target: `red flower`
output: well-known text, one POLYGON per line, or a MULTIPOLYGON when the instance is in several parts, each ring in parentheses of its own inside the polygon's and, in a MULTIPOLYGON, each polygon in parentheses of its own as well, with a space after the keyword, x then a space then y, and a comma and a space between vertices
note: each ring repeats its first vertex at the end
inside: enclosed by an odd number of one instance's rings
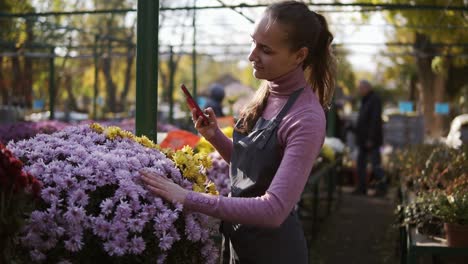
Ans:
POLYGON ((14 157, 10 150, 9 150, 2 144, 0 144, 0 187, 7 189, 13 188, 15 192, 20 191, 31 190, 35 194, 39 194, 41 187, 41 183, 36 180, 33 176, 26 172, 22 171, 23 163, 18 159, 14 157))
POLYGON ((41 190, 42 186, 42 183, 36 179, 34 178, 33 182, 32 183, 32 192, 35 197, 39 197, 40 195, 41 190))
POLYGON ((23 171, 21 171, 20 175, 16 177, 16 182, 14 183, 18 185, 22 188, 25 188, 28 184, 28 175, 23 171))
POLYGON ((9 158, 10 166, 12 166, 16 168, 22 168, 23 165, 22 162, 13 156, 10 156, 9 158))

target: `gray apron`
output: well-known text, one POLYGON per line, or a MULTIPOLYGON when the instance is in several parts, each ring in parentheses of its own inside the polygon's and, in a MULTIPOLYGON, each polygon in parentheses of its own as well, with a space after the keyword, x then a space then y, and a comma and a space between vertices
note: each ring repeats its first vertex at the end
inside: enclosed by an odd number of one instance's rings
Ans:
MULTIPOLYGON (((277 132, 280 122, 292 106, 303 89, 299 89, 292 94, 278 115, 271 120, 259 119, 250 134, 244 135, 235 131, 233 135, 233 142, 234 146, 231 161, 231 197, 255 197, 264 195, 269 187, 282 159, 283 154, 277 138, 277 132)), ((223 251, 221 261, 223 263, 260 264, 264 263, 272 264, 276 263, 281 264, 285 263, 304 264, 308 263, 308 252, 301 224, 294 209, 279 228, 265 228, 231 223, 223 221, 221 225, 221 231, 223 235, 223 251)))

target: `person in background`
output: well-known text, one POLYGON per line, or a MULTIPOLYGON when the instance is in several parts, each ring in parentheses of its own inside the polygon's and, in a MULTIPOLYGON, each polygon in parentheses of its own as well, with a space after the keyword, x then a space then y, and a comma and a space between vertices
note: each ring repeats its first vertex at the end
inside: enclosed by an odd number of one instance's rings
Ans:
POLYGON ((205 108, 212 108, 214 112, 217 117, 223 117, 224 115, 223 111, 222 102, 225 96, 225 94, 224 87, 217 83, 214 84, 209 87, 209 97, 205 105, 205 108))
POLYGON ((326 123, 324 109, 328 107, 333 96, 335 75, 335 61, 332 51, 331 44, 333 37, 323 16, 309 10, 306 4, 294 1, 274 3, 267 8, 260 20, 256 24, 252 36, 252 45, 248 59, 252 63, 254 77, 265 81, 249 104, 242 111, 236 124, 232 141, 223 134, 218 126, 215 112, 210 107, 206 111, 211 122, 207 125, 203 125, 203 120, 192 112, 192 117, 196 128, 217 150, 230 165, 231 192, 229 197, 217 196, 186 190, 165 177, 154 173, 142 172, 142 177, 147 189, 169 201, 181 202, 186 210, 198 212, 222 219, 221 231, 223 235, 222 263, 284 263, 307 264, 309 252, 296 208, 315 161, 324 143, 326 123))
POLYGON ((381 196, 385 195, 387 187, 384 172, 381 165, 381 159, 380 148, 383 142, 382 105, 381 99, 373 89, 369 81, 365 80, 361 80, 358 87, 361 98, 361 104, 355 129, 356 141, 358 149, 357 165, 358 181, 358 185, 352 194, 363 195, 367 195, 367 168, 368 160, 370 160, 372 167, 372 172, 377 182, 376 188, 376 195, 381 196))

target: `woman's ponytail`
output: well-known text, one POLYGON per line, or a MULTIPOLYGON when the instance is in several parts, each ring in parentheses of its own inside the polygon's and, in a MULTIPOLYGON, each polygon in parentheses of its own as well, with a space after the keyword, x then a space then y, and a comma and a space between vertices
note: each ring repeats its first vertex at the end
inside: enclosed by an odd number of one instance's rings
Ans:
POLYGON ((325 18, 321 15, 311 11, 312 15, 316 17, 319 22, 321 28, 316 42, 314 47, 309 47, 310 54, 309 55, 308 64, 304 63, 304 68, 306 75, 307 82, 312 86, 312 88, 318 95, 320 102, 324 108, 328 108, 332 99, 335 87, 336 64, 336 60, 332 50, 331 43, 333 39, 333 35, 330 32, 325 18))

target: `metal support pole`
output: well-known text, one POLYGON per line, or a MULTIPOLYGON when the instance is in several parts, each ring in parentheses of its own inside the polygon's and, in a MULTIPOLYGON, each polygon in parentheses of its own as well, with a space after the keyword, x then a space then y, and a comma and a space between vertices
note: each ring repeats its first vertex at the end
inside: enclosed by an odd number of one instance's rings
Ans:
POLYGON ((98 45, 99 35, 96 34, 95 37, 94 48, 93 52, 94 58, 94 86, 93 105, 93 120, 96 120, 97 118, 97 107, 98 87, 98 77, 99 73, 98 62, 98 45))
POLYGON ((170 46, 169 66, 169 115, 169 122, 170 124, 174 124, 174 99, 173 97, 174 85, 175 70, 174 55, 173 48, 174 47, 170 46))
POLYGON ((196 101, 197 97, 197 79, 196 60, 196 8, 195 10, 196 4, 196 0, 194 0, 193 3, 194 8, 193 11, 193 18, 192 22, 193 30, 193 38, 192 57, 192 66, 193 86, 193 91, 192 95, 196 101))
POLYGON ((55 47, 51 47, 50 49, 49 70, 49 108, 50 114, 49 118, 50 120, 54 120, 55 116, 54 112, 55 98, 55 47))
POLYGON ((140 136, 145 135, 156 143, 157 140, 157 95, 158 73, 157 69, 158 55, 158 38, 159 0, 138 0, 137 17, 137 33, 136 84, 136 135, 140 136))
POLYGON ((313 187, 313 206, 312 210, 313 214, 313 221, 312 219, 313 224, 313 228, 316 230, 318 222, 319 217, 318 214, 320 198, 319 197, 319 186, 320 180, 319 178, 313 187))
POLYGON ((334 98, 333 98, 331 106, 328 112, 327 113, 327 136, 330 137, 337 137, 336 132, 336 121, 337 123, 336 117, 337 113, 336 109, 336 105, 334 102, 334 98))

